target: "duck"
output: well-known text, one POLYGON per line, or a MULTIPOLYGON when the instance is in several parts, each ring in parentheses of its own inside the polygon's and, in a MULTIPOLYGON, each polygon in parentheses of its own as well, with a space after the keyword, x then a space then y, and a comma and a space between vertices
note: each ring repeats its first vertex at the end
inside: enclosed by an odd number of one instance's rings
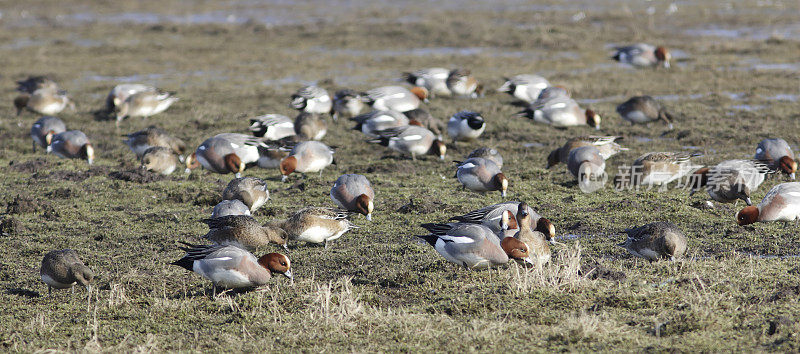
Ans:
POLYGON ((253 213, 270 199, 266 183, 265 181, 259 178, 251 177, 242 177, 231 180, 223 191, 222 196, 223 200, 239 200, 248 206, 250 212, 253 213))
POLYGON ((666 123, 669 130, 674 128, 672 121, 673 117, 660 103, 650 96, 645 95, 643 96, 635 96, 616 107, 616 110, 624 120, 629 121, 632 125, 638 123, 649 123, 660 119, 666 123))
POLYGON ((447 81, 451 73, 451 70, 439 67, 422 69, 412 72, 406 72, 402 74, 404 80, 412 85, 425 88, 430 93, 431 97, 440 96, 451 96, 452 92, 448 86, 447 81))
POLYGON ((794 181, 797 168, 797 163, 791 148, 786 141, 780 138, 769 138, 761 141, 758 145, 756 150, 755 159, 768 163, 771 168, 778 169, 789 176, 794 181))
POLYGON ((384 111, 391 110, 403 113, 404 112, 419 108, 422 101, 427 101, 428 94, 428 90, 422 87, 414 87, 409 90, 401 86, 382 86, 362 93, 362 101, 369 105, 374 109, 384 111))
POLYGON ((603 178, 605 175, 605 160, 600 153, 599 149, 592 145, 577 148, 572 150, 569 155, 567 165, 569 171, 578 181, 581 186, 587 186, 588 184, 603 178))
POLYGON ((332 117, 334 121, 337 121, 338 117, 341 116, 348 118, 354 117, 360 114, 366 108, 366 104, 363 101, 359 93, 350 89, 344 89, 336 92, 333 101, 333 112, 332 117))
POLYGON ((334 151, 329 147, 323 143, 314 140, 301 142, 294 146, 288 156, 281 161, 279 167, 282 177, 282 181, 287 181, 288 175, 294 172, 307 173, 320 172, 320 175, 325 168, 333 163, 333 157, 334 151))
POLYGON ((127 83, 117 85, 111 89, 106 99, 106 111, 110 113, 115 112, 120 105, 127 100, 128 97, 139 92, 157 92, 158 90, 154 87, 142 84, 133 84, 127 83))
POLYGON ((471 158, 459 163, 456 174, 458 181, 462 184, 464 188, 477 192, 500 191, 502 197, 506 197, 506 193, 508 188, 508 179, 494 162, 483 158, 471 158))
POLYGON ((94 160, 94 149, 91 143, 85 134, 78 130, 70 130, 54 135, 50 144, 47 148, 47 152, 63 158, 73 158, 86 159, 89 165, 92 165, 94 160))
POLYGON ((33 141, 33 151, 36 152, 36 147, 47 148, 51 143, 54 135, 65 132, 66 130, 66 125, 61 119, 51 116, 44 116, 37 120, 31 127, 30 134, 33 141))
POLYGON ((327 123, 320 114, 316 113, 303 111, 296 118, 294 122, 295 135, 300 139, 307 140, 321 140, 327 134, 327 123))
POLYGON ((453 96, 460 97, 476 98, 482 95, 483 87, 471 73, 468 69, 455 69, 450 72, 446 80, 447 87, 453 96))
POLYGON ((530 258, 535 261, 531 262, 539 268, 549 262, 551 257, 551 251, 545 235, 541 232, 533 229, 532 215, 529 211, 529 206, 524 202, 519 202, 516 217, 516 221, 519 229, 513 237, 526 245, 529 251, 530 258))
POLYGON ((434 222, 420 225, 431 234, 418 237, 429 243, 441 255, 448 261, 455 264, 471 270, 486 269, 490 267, 507 264, 510 259, 520 260, 527 263, 533 263, 529 255, 529 247, 514 237, 506 237, 499 241, 493 232, 487 227, 481 224, 459 223, 438 224, 434 222))
POLYGON ((273 223, 277 226, 285 230, 290 240, 301 241, 317 244, 323 243, 326 250, 328 243, 339 238, 345 233, 358 227, 347 219, 350 213, 330 208, 318 207, 307 207, 297 211, 291 215, 286 220, 273 223))
POLYGON ((738 212, 737 217, 737 224, 744 225, 752 224, 756 222, 781 221, 789 222, 793 220, 797 226, 800 216, 800 182, 789 182, 779 184, 771 188, 759 204, 755 206, 747 206, 738 212))
POLYGON ((374 191, 369 181, 365 176, 358 174, 344 174, 336 180, 330 192, 330 197, 339 208, 352 212, 362 213, 368 221, 372 221, 372 213, 374 209, 374 191))
POLYGON ((276 141, 296 134, 294 121, 290 118, 284 115, 278 114, 268 114, 249 119, 251 123, 249 129, 255 137, 261 137, 268 141, 276 141))
POLYGON ((65 91, 50 86, 40 88, 31 93, 23 93, 14 99, 14 104, 17 110, 16 115, 19 116, 24 109, 40 114, 50 116, 55 115, 61 112, 68 106, 74 110, 74 104, 67 96, 65 91))
POLYGON ((627 186, 637 186, 644 185, 649 186, 658 185, 663 186, 691 173, 699 167, 691 163, 690 158, 703 155, 699 153, 669 152, 651 152, 638 157, 631 166, 629 170, 616 176, 614 184, 618 189, 627 186))
POLYGON ((225 216, 236 215, 251 215, 250 208, 241 201, 237 199, 232 200, 223 200, 213 207, 211 218, 216 218, 225 216))
POLYGON ((288 257, 279 253, 269 253, 258 258, 246 250, 232 245, 195 245, 183 242, 186 247, 178 247, 187 253, 180 259, 171 263, 198 274, 212 282, 216 294, 216 288, 233 289, 241 289, 252 288, 266 285, 274 274, 281 274, 293 281, 293 274, 291 270, 291 263, 288 257))
POLYGON ((446 124, 441 120, 436 118, 428 111, 423 108, 419 108, 402 113, 409 119, 409 125, 415 125, 426 128, 432 132, 441 140, 442 135, 446 128, 446 124))
POLYGON ((176 154, 171 149, 160 146, 154 146, 149 148, 148 148, 142 156, 141 161, 141 167, 149 171, 165 175, 170 175, 180 166, 181 162, 176 154))
POLYGON ((217 244, 228 245, 234 245, 251 251, 261 247, 266 247, 269 243, 280 245, 286 248, 287 234, 283 229, 276 225, 268 224, 262 226, 251 215, 230 215, 202 220, 209 227, 209 231, 203 237, 217 244))
POLYGON ((257 166, 264 169, 278 169, 282 160, 289 156, 291 149, 283 147, 275 147, 267 145, 260 145, 256 148, 258 148, 259 157, 257 161, 257 166))
POLYGON ((620 136, 593 136, 592 135, 575 137, 570 139, 562 146, 552 151, 548 156, 547 167, 548 169, 560 163, 567 163, 570 152, 574 149, 585 146, 595 146, 604 160, 607 160, 621 151, 629 150, 619 145, 616 141, 623 138, 620 136))
POLYGON ((612 58, 620 63, 624 63, 639 67, 647 67, 662 66, 665 68, 670 68, 670 63, 671 55, 665 47, 659 46, 658 47, 648 44, 640 43, 637 44, 615 48, 615 53, 612 58))
POLYGON ((142 117, 146 118, 162 112, 169 108, 174 103, 180 99, 173 96, 169 93, 163 93, 155 91, 141 91, 128 96, 121 104, 116 107, 116 124, 119 125, 122 120, 127 117, 142 117))
POLYGON ((123 141, 137 156, 139 160, 150 147, 161 147, 168 148, 182 160, 186 150, 186 143, 182 140, 171 135, 156 126, 151 125, 145 129, 132 133, 126 135, 127 139, 123 141))
POLYGON ((241 173, 249 163, 256 163, 260 157, 258 145, 262 142, 256 138, 253 138, 244 134, 232 133, 222 133, 205 140, 185 161, 186 167, 186 173, 191 173, 191 170, 201 166, 210 171, 221 174, 234 173, 237 178, 241 177, 241 173))
MULTIPOLYGON (((494 232, 500 232, 502 228, 499 224, 504 213, 509 213, 509 219, 506 223, 509 230, 515 230, 519 228, 518 223, 514 216, 519 210, 520 201, 507 201, 478 209, 459 216, 452 217, 450 220, 467 223, 479 223, 490 228, 494 232)), ((535 211, 528 205, 526 211, 531 218, 531 226, 533 230, 541 232, 545 237, 548 242, 554 243, 555 233, 555 227, 549 219, 543 217, 535 211)), ((512 236, 517 232, 513 231, 512 236)))
POLYGON ((759 161, 735 159, 736 160, 725 160, 712 167, 703 167, 693 173, 692 178, 695 183, 691 185, 692 189, 689 195, 693 195, 697 190, 705 189, 711 199, 721 203, 732 203, 742 199, 748 205, 752 205, 750 196, 764 181, 767 174, 774 172, 765 164, 759 161))
POLYGON ((377 138, 378 136, 377 132, 383 130, 399 127, 406 126, 409 124, 409 119, 402 113, 391 111, 379 111, 375 110, 355 117, 354 119, 358 124, 352 129, 360 131, 371 138, 377 138))
POLYGON ((493 148, 486 147, 482 147, 474 150, 469 153, 466 158, 468 159, 477 157, 486 159, 495 163, 499 169, 503 167, 503 158, 499 152, 499 151, 493 148))
POLYGON ((643 226, 627 229, 624 231, 627 235, 627 240, 618 245, 625 248, 632 254, 637 257, 643 258, 651 262, 661 259, 666 259, 675 260, 684 256, 687 249, 687 240, 683 232, 674 224, 670 222, 655 222, 643 226))
POLYGON ((542 76, 531 74, 521 74, 509 78, 505 78, 505 83, 495 91, 504 92, 520 100, 530 104, 536 101, 542 91, 551 85, 549 81, 542 76))
POLYGON ((327 91, 323 88, 316 86, 311 85, 302 87, 295 92, 291 97, 290 107, 304 112, 322 114, 331 113, 333 107, 333 103, 327 91))
POLYGON ((484 119, 480 113, 471 111, 461 111, 450 117, 447 126, 447 131, 449 136, 453 139, 453 144, 457 141, 470 141, 476 139, 482 134, 486 127, 486 124, 484 119))
POLYGON ((30 76, 24 80, 16 81, 17 86, 16 90, 20 92, 25 93, 31 94, 37 90, 44 88, 58 90, 59 88, 57 83, 53 80, 45 76, 30 76))
POLYGON ((71 249, 49 251, 44 257, 41 264, 40 275, 43 282, 48 285, 48 294, 52 294, 52 289, 64 289, 71 288, 74 293, 74 284, 79 284, 91 290, 91 283, 95 277, 93 271, 82 262, 75 251, 71 249))
POLYGON ((438 156, 443 161, 446 153, 446 145, 429 130, 423 127, 412 125, 388 129, 377 132, 378 138, 369 142, 377 143, 404 154, 410 154, 415 161, 417 155, 429 154, 438 156))
POLYGON ((545 99, 540 99, 523 111, 518 113, 516 117, 526 117, 540 123, 551 125, 560 128, 571 126, 589 125, 597 130, 600 130, 600 115, 590 109, 581 109, 577 103, 572 98, 560 96, 556 96, 545 99))

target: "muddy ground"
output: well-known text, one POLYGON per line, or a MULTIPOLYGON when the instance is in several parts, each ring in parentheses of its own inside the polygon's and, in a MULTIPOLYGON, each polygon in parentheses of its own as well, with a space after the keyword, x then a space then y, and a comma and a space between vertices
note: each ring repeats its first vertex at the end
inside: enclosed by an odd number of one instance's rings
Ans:
MULTIPOLYGON (((797 1, 675 2, 574 1, 531 2, 507 0, 498 2, 337 1, 201 2, 6 2, 0 18, 0 48, 3 101, 0 110, 0 231, 4 250, 0 254, 0 307, 4 325, 0 332, 0 347, 9 350, 163 351, 168 350, 454 351, 611 350, 798 351, 799 283, 797 226, 777 223, 738 227, 733 217, 742 204, 700 208, 705 196, 680 190, 581 193, 564 168, 544 169, 548 153, 572 136, 597 133, 588 127, 556 129, 512 117, 520 108, 509 95, 492 92, 508 75, 538 73, 571 90, 573 97, 603 116, 602 134, 623 136, 627 150, 609 161, 609 172, 649 151, 698 151, 700 164, 753 156, 756 144, 765 137, 784 137, 796 151, 800 134, 800 30, 797 1), (120 136, 155 124, 196 146, 215 133, 247 131, 248 118, 269 112, 296 116, 288 106, 289 96, 302 85, 316 83, 332 92, 345 87, 360 90, 399 82, 400 72, 433 66, 469 68, 490 90, 479 100, 435 98, 426 107, 440 120, 464 108, 481 112, 490 124, 478 142, 449 144, 447 162, 429 158, 414 162, 369 143, 346 122, 332 123, 324 142, 337 147, 337 163, 318 175, 296 176, 281 184, 277 170, 248 169, 243 175, 265 178, 274 198, 254 215, 263 222, 284 216, 302 205, 334 206, 327 195, 334 180, 342 173, 365 173, 377 190, 374 222, 354 217, 360 228, 343 236, 328 248, 292 243, 290 252, 296 284, 279 279, 263 291, 211 298, 207 281, 168 263, 182 256, 176 241, 201 242, 207 217, 231 176, 203 172, 165 177, 142 174, 120 136), (420 223, 443 221, 456 214, 501 201, 499 193, 480 195, 459 190, 452 163, 480 145, 499 148, 506 161, 504 171, 511 181, 508 200, 524 200, 555 223, 560 242, 553 263, 540 272, 514 266, 472 273, 446 262, 431 247, 416 240, 420 223), (96 165, 32 152, 28 131, 37 114, 14 115, 14 80, 41 73, 54 77, 78 105, 59 115, 70 128, 86 131, 96 148, 96 165), (125 120, 119 129, 94 115, 114 84, 137 81, 175 92, 182 99, 166 112, 150 118, 125 120), (689 237, 688 259, 648 263, 617 247, 625 228, 659 220, 675 221, 689 237), (44 253, 61 248, 74 248, 97 275, 94 290, 58 291, 50 297, 37 272, 44 253), (638 93, 658 97, 677 117, 673 132, 661 125, 629 126, 614 111, 615 105, 638 93), (633 69, 609 60, 613 45, 646 42, 672 47, 675 59, 670 70, 633 69)), ((786 177, 775 176, 754 193, 755 201, 786 177)))

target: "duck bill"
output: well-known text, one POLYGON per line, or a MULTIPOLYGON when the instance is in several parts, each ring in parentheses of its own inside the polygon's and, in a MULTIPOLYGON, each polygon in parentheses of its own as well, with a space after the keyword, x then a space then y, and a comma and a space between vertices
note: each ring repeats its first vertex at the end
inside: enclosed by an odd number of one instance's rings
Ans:
POLYGON ((744 200, 747 205, 750 206, 752 205, 751 199, 748 197, 747 196, 744 200))
POLYGON ((286 182, 287 178, 288 180, 288 175, 282 175, 281 180, 281 182, 286 182))
POLYGON ((287 270, 283 275, 290 279, 290 281, 292 285, 294 284, 293 273, 292 274, 291 270, 287 270))
POLYGON ((371 214, 367 214, 366 217, 366 218, 368 221, 372 221, 372 216, 371 214))

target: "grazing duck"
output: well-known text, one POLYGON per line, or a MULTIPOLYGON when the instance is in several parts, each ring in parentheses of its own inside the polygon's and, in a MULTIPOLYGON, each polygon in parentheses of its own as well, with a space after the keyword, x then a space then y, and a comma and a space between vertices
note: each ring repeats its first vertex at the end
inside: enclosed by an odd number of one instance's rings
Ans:
POLYGON ((213 209, 211 218, 217 218, 226 216, 237 215, 251 215, 250 208, 241 201, 237 199, 232 200, 224 200, 218 203, 213 209))
POLYGON ((286 232, 278 226, 269 224, 262 226, 251 216, 247 215, 230 215, 215 218, 205 219, 202 221, 209 227, 209 231, 203 237, 218 244, 229 245, 233 245, 250 250, 266 246, 271 243, 280 245, 286 248, 287 236, 286 232))
POLYGON ((524 111, 517 114, 518 117, 526 117, 540 123, 551 125, 555 127, 561 127, 588 125, 600 130, 600 123, 601 119, 599 115, 590 109, 582 110, 574 100, 568 97, 557 96, 538 100, 524 111))
POLYGON ((681 257, 686 253, 687 247, 687 240, 683 233, 677 226, 670 222, 657 222, 623 231, 629 235, 625 242, 621 243, 620 246, 625 248, 634 256, 646 259, 651 262, 661 259, 669 258, 671 261, 681 257))
MULTIPOLYGON (((509 230, 516 230, 519 226, 514 216, 519 210, 520 201, 510 201, 496 204, 472 211, 463 215, 454 217, 449 220, 453 220, 468 223, 479 223, 490 228, 494 232, 502 231, 499 225, 504 212, 508 212, 510 217, 506 224, 509 230)), ((555 235, 555 228, 550 220, 542 217, 528 205, 526 211, 531 218, 531 225, 534 231, 538 231, 544 234, 547 241, 553 242, 555 235)))
POLYGON ((378 137, 377 132, 388 129, 405 126, 409 125, 409 119, 402 113, 391 111, 372 111, 353 118, 358 123, 354 128, 354 130, 359 130, 370 138, 374 138, 378 137))
POLYGON ((482 86, 473 75, 472 77, 470 70, 465 69, 455 69, 450 72, 446 80, 447 87, 453 96, 462 97, 476 98, 482 95, 482 86))
POLYGON ((476 149, 471 152, 467 155, 467 159, 477 157, 484 158, 493 162, 499 167, 497 168, 502 168, 503 164, 503 159, 498 150, 492 148, 484 147, 476 149))
POLYGON ((134 94, 141 92, 157 92, 158 90, 154 87, 141 84, 118 84, 109 93, 106 99, 106 111, 110 113, 115 112, 120 105, 127 100, 127 98, 134 94))
POLYGON ((456 174, 458 181, 467 189, 478 192, 496 191, 500 191, 502 197, 506 197, 506 193, 508 188, 508 180, 495 163, 489 160, 482 158, 471 158, 459 163, 456 174))
POLYGON ((369 181, 365 176, 358 174, 346 174, 339 177, 334 184, 330 192, 331 198, 337 206, 345 210, 353 212, 357 212, 365 215, 367 220, 371 221, 371 217, 374 207, 374 191, 369 181))
POLYGON ((449 120, 447 126, 448 135, 452 138, 454 143, 457 141, 470 141, 475 139, 481 135, 485 129, 486 125, 484 118, 482 117, 480 113, 469 111, 460 111, 452 116, 449 120))
POLYGON ((43 148, 47 148, 51 143, 54 135, 65 132, 66 131, 66 127, 63 121, 58 118, 50 116, 44 116, 38 120, 32 125, 30 133, 31 137, 33 140, 33 150, 35 153, 37 145, 43 148))
POLYGON ((74 105, 66 95, 65 91, 50 87, 44 87, 34 91, 32 94, 24 93, 15 98, 14 103, 17 110, 16 114, 19 115, 24 109, 44 115, 55 115, 59 113, 69 106, 74 110, 74 105))
POLYGON ((529 206, 524 202, 519 203, 516 215, 516 221, 518 225, 518 230, 514 236, 518 240, 524 243, 527 247, 529 251, 530 257, 535 265, 542 266, 548 263, 551 257, 551 251, 545 235, 541 232, 532 228, 533 222, 531 213, 529 211, 529 206))
POLYGON ((750 198, 751 193, 755 191, 765 179, 766 174, 774 172, 765 164, 759 161, 745 160, 727 160, 719 163, 715 166, 702 168, 694 172, 692 177, 695 182, 689 195, 694 194, 697 190, 705 189, 712 200, 723 203, 732 203, 741 199, 748 205, 752 205, 750 198))
POLYGON ((61 289, 71 288, 74 293, 73 286, 78 283, 88 288, 94 277, 94 273, 80 260, 76 252, 70 249, 55 250, 46 254, 41 263, 40 275, 43 282, 48 285, 48 294, 52 293, 52 288, 61 289))
POLYGON ((190 271, 197 273, 213 282, 215 293, 217 288, 234 289, 251 288, 266 285, 274 273, 283 275, 293 281, 293 276, 289 259, 285 255, 277 253, 270 253, 258 258, 244 249, 230 245, 195 245, 184 243, 187 247, 178 247, 187 252, 185 256, 171 264, 180 266, 190 271))
POLYGON ((222 196, 223 200, 239 200, 246 204, 252 214, 269 200, 269 191, 268 193, 266 182, 259 178, 251 177, 244 177, 231 180, 223 191, 222 196))
POLYGON ((742 209, 737 215, 737 223, 740 225, 747 225, 757 222, 780 221, 794 221, 796 226, 800 220, 800 182, 790 182, 779 184, 773 187, 765 196, 757 206, 748 206, 742 209))
POLYGON ((133 94, 127 97, 116 109, 116 120, 117 126, 125 117, 142 117, 146 118, 162 112, 168 108, 174 103, 180 99, 176 97, 172 97, 170 93, 162 93, 154 91, 141 91, 133 94))
POLYGON ((756 150, 755 159, 768 163, 771 168, 775 169, 779 169, 793 180, 795 179, 795 174, 797 170, 797 163, 791 148, 786 141, 780 138, 773 138, 771 139, 763 139, 758 145, 756 150))
POLYGON ((419 108, 422 101, 427 101, 428 91, 422 87, 414 87, 410 90, 400 86, 383 86, 367 91, 362 94, 362 100, 376 110, 386 111, 391 110, 399 112, 404 112, 419 108))
POLYGON ((393 128, 377 132, 380 138, 369 142, 379 143, 403 154, 410 154, 415 161, 417 155, 429 154, 438 156, 443 161, 446 153, 446 145, 440 140, 429 130, 420 126, 410 125, 408 126, 393 128))
POLYGON ((446 125, 443 121, 432 116, 430 112, 422 108, 417 108, 403 113, 409 120, 409 125, 415 125, 426 128, 432 132, 441 140, 442 133, 446 130, 446 125))
POLYGON ((291 96, 291 100, 290 107, 304 112, 320 114, 331 113, 333 105, 332 101, 328 93, 325 89, 315 86, 306 86, 301 88, 291 96))
POLYGON ((163 130, 152 125, 147 128, 127 135, 127 139, 123 141, 140 159, 149 148, 154 147, 161 147, 168 148, 182 160, 186 150, 186 145, 183 140, 171 136, 163 130))
POLYGON ((290 118, 284 115, 276 114, 267 114, 250 119, 251 124, 249 129, 255 137, 262 137, 268 141, 276 141, 296 134, 294 121, 290 118))
POLYGON ((339 116, 343 116, 346 118, 354 117, 360 114, 366 107, 366 105, 363 101, 360 94, 353 90, 345 89, 336 92, 333 101, 333 113, 332 117, 335 122, 339 116))
POLYGON ((333 163, 333 150, 323 143, 314 140, 301 142, 294 146, 289 155, 280 162, 279 169, 282 175, 282 181, 286 181, 288 175, 294 172, 307 173, 320 172, 320 175, 325 168, 333 163))
POLYGON ((639 67, 651 67, 660 65, 669 69, 671 56, 669 52, 666 48, 660 46, 658 47, 647 44, 641 43, 628 46, 620 47, 615 47, 616 52, 612 58, 617 61, 639 67))
POLYGON ((302 241, 317 244, 324 243, 326 250, 329 242, 337 239, 348 231, 358 228, 348 219, 349 213, 335 210, 331 208, 313 207, 306 207, 289 216, 285 221, 274 223, 275 225, 280 227, 285 230, 290 240, 302 241))
POLYGON ((246 164, 257 162, 260 156, 258 150, 258 145, 260 141, 247 135, 235 133, 223 133, 215 136, 204 141, 185 161, 187 168, 185 173, 190 173, 192 169, 196 168, 201 166, 210 171, 221 174, 234 173, 237 178, 241 176, 241 172, 245 170, 246 164))
POLYGON ((175 171, 181 164, 180 160, 171 149, 159 146, 153 146, 146 150, 141 159, 141 166, 147 170, 164 175, 169 175, 175 171))
POLYGON ((294 125, 295 133, 299 139, 308 140, 321 140, 327 134, 327 123, 320 114, 303 111, 295 118, 294 125))
POLYGON ((543 90, 550 86, 549 81, 539 75, 525 74, 520 74, 507 79, 501 87, 496 90, 499 92, 505 92, 514 97, 530 104, 536 101, 542 91, 543 90))
POLYGON ((596 184, 605 177, 605 161, 597 148, 591 145, 577 148, 572 150, 569 155, 567 165, 569 171, 578 181, 583 191, 594 191, 603 184, 596 184))
POLYGON ((631 123, 631 125, 638 123, 648 123, 661 119, 667 124, 669 130, 673 130, 672 117, 661 104, 650 96, 644 96, 636 96, 617 106, 616 110, 622 118, 631 123))
POLYGON ((597 148, 601 156, 606 160, 612 156, 616 155, 620 151, 629 150, 620 146, 616 141, 623 138, 620 136, 581 136, 570 139, 561 147, 552 151, 548 157, 547 167, 548 169, 560 163, 567 163, 570 152, 574 149, 585 146, 593 146, 597 148))
POLYGON ((87 137, 83 132, 76 130, 71 130, 54 135, 50 144, 47 148, 47 152, 63 158, 73 158, 86 159, 89 165, 93 164, 94 158, 94 150, 91 143, 87 137))
POLYGON ((682 177, 687 175, 698 168, 689 161, 693 157, 700 156, 700 153, 668 152, 652 152, 643 155, 636 159, 632 165, 629 171, 625 171, 615 177, 615 187, 620 188, 630 185, 635 186, 645 185, 648 186, 659 185, 663 186, 682 177))
POLYGON ((514 237, 507 237, 498 242, 498 238, 488 227, 479 224, 457 223, 449 224, 422 224, 421 226, 430 232, 430 235, 418 236, 426 241, 441 255, 450 262, 464 267, 468 269, 482 269, 505 264, 511 259, 519 260, 529 263, 533 263, 529 255, 529 247, 514 237))
POLYGON ((428 90, 432 98, 433 97, 438 95, 445 96, 451 96, 452 93, 448 86, 447 81, 450 75, 451 71, 447 69, 435 67, 409 72, 403 73, 403 79, 412 85, 419 87, 423 87, 428 90))

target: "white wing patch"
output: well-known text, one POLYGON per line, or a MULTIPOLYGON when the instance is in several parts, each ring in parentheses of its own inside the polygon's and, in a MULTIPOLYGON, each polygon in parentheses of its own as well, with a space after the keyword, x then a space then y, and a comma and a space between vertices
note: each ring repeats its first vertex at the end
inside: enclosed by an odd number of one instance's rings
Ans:
POLYGON ((452 242, 462 244, 474 243, 476 241, 473 239, 468 237, 462 236, 457 236, 443 235, 438 237, 443 240, 452 242))
POLYGON ((375 122, 390 122, 395 120, 395 118, 387 115, 382 115, 372 118, 372 121, 375 122))
POLYGON ((463 168, 472 168, 476 166, 475 164, 470 162, 470 163, 463 164, 460 166, 458 167, 463 168))
POLYGON ((397 99, 402 98, 406 96, 406 93, 402 92, 401 92, 390 95, 385 96, 382 98, 387 99, 397 99))
POLYGON ((234 149, 238 149, 240 146, 234 143, 230 143, 230 146, 234 148, 234 149))
POLYGON ((294 126, 293 122, 284 122, 275 125, 273 126, 280 127, 285 127, 290 128, 294 126))
POLYGON ((208 260, 223 261, 228 260, 232 260, 232 258, 227 256, 223 257, 215 258, 212 258, 208 260))
POLYGON ((326 95, 324 96, 319 97, 316 99, 320 102, 328 102, 330 99, 330 97, 326 95))
POLYGON ((422 136, 417 134, 415 135, 404 136, 401 138, 405 141, 414 141, 421 140, 422 138, 422 136))
POLYGON ((551 109, 557 109, 564 108, 566 107, 566 103, 560 102, 559 103, 555 103, 550 106, 551 109))

